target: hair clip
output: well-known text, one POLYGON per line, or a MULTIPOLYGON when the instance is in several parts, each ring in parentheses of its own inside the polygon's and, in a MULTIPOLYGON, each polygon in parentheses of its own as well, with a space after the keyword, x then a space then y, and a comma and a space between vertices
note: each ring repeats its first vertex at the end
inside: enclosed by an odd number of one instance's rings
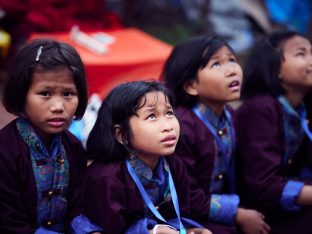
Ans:
POLYGON ((43 46, 40 46, 37 52, 36 58, 35 61, 38 62, 40 58, 40 54, 41 56, 43 46))

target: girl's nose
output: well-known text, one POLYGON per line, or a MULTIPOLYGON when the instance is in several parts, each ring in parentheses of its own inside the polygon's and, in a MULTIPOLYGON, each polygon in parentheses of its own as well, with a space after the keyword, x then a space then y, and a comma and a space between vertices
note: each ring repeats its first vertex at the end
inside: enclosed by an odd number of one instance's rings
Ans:
POLYGON ((60 99, 56 99, 52 102, 51 107, 52 108, 50 108, 52 112, 63 112, 64 110, 64 106, 63 101, 59 100, 60 99))
POLYGON ((226 75, 228 77, 232 77, 230 76, 236 75, 237 71, 236 65, 234 64, 228 64, 227 66, 226 75))
POLYGON ((169 132, 173 130, 173 126, 172 125, 168 120, 164 120, 163 123, 162 128, 164 129, 161 131, 165 132, 169 132))

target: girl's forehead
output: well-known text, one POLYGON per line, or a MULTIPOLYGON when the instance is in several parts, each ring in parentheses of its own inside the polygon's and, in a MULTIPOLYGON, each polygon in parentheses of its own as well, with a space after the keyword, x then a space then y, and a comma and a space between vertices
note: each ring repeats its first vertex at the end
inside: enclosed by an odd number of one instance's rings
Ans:
POLYGON ((222 46, 214 52, 212 56, 211 57, 211 58, 215 58, 223 55, 227 55, 232 56, 233 54, 233 53, 229 47, 225 45, 222 46))
POLYGON ((294 36, 285 41, 281 46, 284 51, 291 50, 299 48, 311 48, 311 42, 307 39, 305 37, 299 36, 294 36))
POLYGON ((170 104, 170 102, 168 98, 163 92, 159 91, 152 91, 147 93, 140 99, 141 105, 142 107, 147 106, 153 106, 159 103, 170 104))
POLYGON ((64 70, 59 70, 35 71, 33 74, 31 85, 45 85, 45 86, 53 84, 60 86, 64 86, 70 84, 75 85, 74 79, 72 73, 67 69, 62 69, 64 70))

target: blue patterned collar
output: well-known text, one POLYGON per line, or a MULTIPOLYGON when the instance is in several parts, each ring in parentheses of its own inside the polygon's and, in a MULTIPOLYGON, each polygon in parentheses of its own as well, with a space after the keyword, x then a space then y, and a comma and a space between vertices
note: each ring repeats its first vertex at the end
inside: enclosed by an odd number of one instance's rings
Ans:
POLYGON ((283 96, 278 96, 278 100, 282 106, 284 114, 284 127, 285 145, 284 158, 284 162, 287 165, 288 160, 293 158, 298 150, 301 144, 305 134, 304 133, 304 129, 302 126, 302 121, 305 121, 306 115, 306 110, 304 105, 302 102, 296 111, 292 106, 291 106, 287 99, 283 96))
POLYGON ((297 117, 298 119, 305 118, 306 118, 307 114, 305 106, 303 102, 295 109, 293 108, 287 99, 283 96, 279 96, 278 99, 279 101, 282 105, 285 112, 289 115, 297 117))
POLYGON ((227 121, 227 119, 224 109, 222 112, 221 118, 219 118, 217 114, 209 107, 205 105, 201 104, 199 104, 199 110, 204 114, 207 119, 215 129, 217 129, 224 128, 227 121))
POLYGON ((159 161, 154 171, 149 167, 148 167, 146 163, 137 157, 132 155, 131 157, 130 155, 129 161, 131 165, 134 169, 138 177, 139 177, 143 184, 145 184, 148 182, 154 181, 159 181, 159 182, 164 180, 164 168, 166 172, 167 170, 168 172, 168 167, 167 163, 164 163, 164 158, 160 157, 159 161))
POLYGON ((49 153, 48 151, 40 137, 36 132, 29 122, 29 121, 23 118, 18 118, 16 122, 16 125, 23 139, 30 148, 32 151, 36 152, 36 155, 40 155, 40 157, 47 158, 51 157, 53 158, 57 157, 57 156, 60 151, 61 143, 61 139, 60 135, 56 135, 53 137, 49 153))

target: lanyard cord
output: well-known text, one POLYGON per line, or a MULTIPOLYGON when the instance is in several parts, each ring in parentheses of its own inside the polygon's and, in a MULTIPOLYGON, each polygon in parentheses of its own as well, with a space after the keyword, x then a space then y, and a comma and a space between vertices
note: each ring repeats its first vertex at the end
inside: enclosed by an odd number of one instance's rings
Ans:
MULTIPOLYGON (((152 212, 157 218, 165 223, 168 223, 154 206, 141 182, 137 176, 129 161, 127 159, 126 161, 127 169, 138 188, 142 197, 149 208, 152 212)), ((178 198, 170 170, 170 168, 168 172, 169 178, 169 184, 170 192, 176 214, 179 221, 180 229, 180 233, 182 234, 186 234, 186 231, 181 221, 179 206, 178 198)))
MULTIPOLYGON (((217 143, 217 144, 221 151, 222 155, 223 158, 226 165, 226 168, 228 176, 229 177, 232 175, 231 170, 232 172, 230 162, 227 158, 226 155, 225 147, 220 137, 219 135, 218 137, 217 131, 212 125, 203 113, 200 111, 198 106, 197 106, 193 108, 193 111, 196 115, 206 126, 213 136, 217 143)), ((230 125, 231 136, 232 144, 232 154, 234 151, 236 143, 235 138, 235 132, 231 115, 228 110, 224 109, 225 113, 230 125)))
MULTIPOLYGON (((299 119, 301 123, 301 127, 302 127, 305 133, 310 140, 311 142, 312 140, 312 133, 309 128, 306 118, 306 113, 303 109, 303 111, 301 111, 300 115, 295 111, 293 111, 294 115, 299 119)), ((285 106, 286 106, 293 110, 293 109, 290 105, 288 101, 287 101, 285 97, 281 96, 278 97, 279 102, 285 106)))

